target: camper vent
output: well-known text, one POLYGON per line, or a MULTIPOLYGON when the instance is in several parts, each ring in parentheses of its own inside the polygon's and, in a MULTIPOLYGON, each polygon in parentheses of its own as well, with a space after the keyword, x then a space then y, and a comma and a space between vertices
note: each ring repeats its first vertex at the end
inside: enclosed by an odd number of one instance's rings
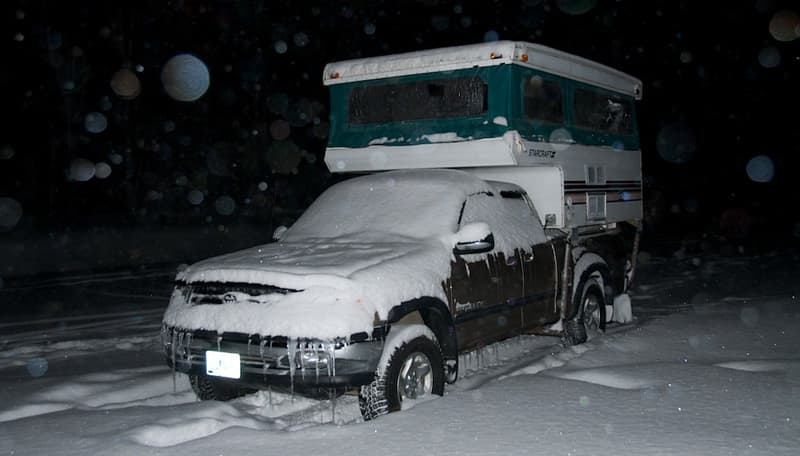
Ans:
POLYGON ((585 180, 586 184, 591 185, 602 185, 606 184, 605 169, 603 166, 597 166, 585 165, 585 180))
POLYGON ((586 197, 587 203, 587 220, 601 220, 606 218, 606 193, 587 193, 586 197))

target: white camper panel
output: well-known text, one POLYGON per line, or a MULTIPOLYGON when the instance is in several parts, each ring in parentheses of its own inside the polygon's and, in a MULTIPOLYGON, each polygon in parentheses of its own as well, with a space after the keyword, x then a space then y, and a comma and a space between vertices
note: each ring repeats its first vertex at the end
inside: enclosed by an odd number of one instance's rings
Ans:
POLYGON ((376 144, 364 148, 328 147, 325 154, 325 162, 330 172, 355 172, 380 171, 400 169, 503 166, 516 165, 519 154, 515 154, 513 146, 506 137, 475 140, 456 140, 456 142, 435 142, 428 144, 405 145, 399 146, 376 144))
POLYGON ((329 148, 324 159, 331 172, 373 172, 400 169, 429 168, 456 168, 475 173, 485 179, 512 182, 525 189, 538 212, 544 225, 548 214, 554 215, 555 219, 549 226, 556 228, 568 228, 592 225, 602 225, 640 219, 643 215, 641 180, 641 152, 588 145, 529 141, 521 139, 513 130, 500 138, 399 146, 377 144, 364 148, 329 148))
POLYGON ((565 214, 563 181, 563 177, 560 167, 503 167, 481 168, 467 168, 462 170, 472 173, 485 180, 489 180, 514 183, 524 189, 534 206, 543 226, 547 224, 548 215, 552 220, 547 227, 563 227, 565 214))
POLYGON ((564 223, 557 226, 573 227, 620 222, 641 219, 643 215, 641 171, 641 152, 637 150, 625 150, 606 147, 526 141, 522 139, 521 148, 517 148, 516 160, 522 170, 532 167, 558 167, 563 173, 563 201, 565 206, 564 223))

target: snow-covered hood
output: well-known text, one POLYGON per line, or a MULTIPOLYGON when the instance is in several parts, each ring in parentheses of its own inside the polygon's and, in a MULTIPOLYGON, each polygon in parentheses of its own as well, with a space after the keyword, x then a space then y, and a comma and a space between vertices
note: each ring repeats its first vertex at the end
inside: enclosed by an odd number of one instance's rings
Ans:
POLYGON ((418 253, 425 248, 426 243, 407 239, 396 242, 371 242, 361 239, 345 238, 341 239, 317 238, 303 242, 271 243, 204 260, 193 265, 178 274, 177 280, 189 283, 200 282, 230 282, 269 285, 292 290, 303 290, 311 286, 327 285, 333 288, 347 289, 352 288, 354 275, 358 272, 418 253))
POLYGON ((424 296, 445 298, 442 283, 449 275, 452 246, 444 239, 413 239, 394 236, 390 242, 386 237, 374 236, 374 242, 367 236, 362 235, 357 238, 309 238, 301 242, 271 243, 195 263, 177 275, 177 280, 189 283, 211 282, 260 284, 298 291, 285 294, 270 294, 247 302, 193 305, 176 289, 164 317, 165 324, 187 328, 269 335, 324 338, 345 337, 358 332, 371 332, 376 318, 385 319, 392 307, 405 301, 424 296))

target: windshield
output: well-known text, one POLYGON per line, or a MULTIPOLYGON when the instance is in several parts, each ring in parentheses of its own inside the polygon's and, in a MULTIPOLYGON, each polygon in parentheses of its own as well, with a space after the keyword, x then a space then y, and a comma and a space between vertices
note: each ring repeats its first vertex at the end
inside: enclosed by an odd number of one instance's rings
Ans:
POLYGON ((289 242, 311 237, 335 237, 382 233, 418 238, 427 238, 455 232, 460 212, 467 195, 471 192, 473 185, 480 191, 482 181, 476 181, 462 172, 439 170, 395 172, 359 177, 338 184, 325 191, 287 232, 283 239, 289 242))

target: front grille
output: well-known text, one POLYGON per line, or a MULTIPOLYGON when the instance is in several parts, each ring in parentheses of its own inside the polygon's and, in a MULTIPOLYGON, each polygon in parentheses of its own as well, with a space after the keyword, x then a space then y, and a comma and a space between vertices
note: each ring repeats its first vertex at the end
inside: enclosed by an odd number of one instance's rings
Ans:
POLYGON ((205 331, 201 330, 193 331, 165 327, 162 331, 162 337, 165 351, 168 357, 174 360, 178 365, 204 365, 206 350, 212 350, 239 353, 243 372, 262 373, 289 373, 287 341, 286 337, 274 337, 254 335, 250 336, 238 333, 225 333, 224 337, 213 331, 205 331))
POLYGON ((251 380, 261 375, 266 382, 266 376, 272 376, 277 385, 285 378, 291 386, 290 379, 299 378, 319 382, 324 375, 331 381, 338 375, 362 375, 361 380, 367 381, 374 372, 382 352, 383 342, 370 343, 365 339, 359 338, 324 340, 309 338, 288 338, 280 336, 264 336, 202 330, 192 330, 174 327, 164 324, 161 331, 162 345, 169 364, 177 371, 202 375, 207 369, 206 362, 207 352, 212 351, 239 354, 242 379, 247 375, 251 380))
POLYGON ((200 282, 202 283, 182 284, 178 284, 181 290, 185 299, 191 304, 195 305, 204 304, 220 304, 236 302, 242 300, 252 302, 261 302, 255 298, 273 294, 281 294, 283 295, 298 291, 289 289, 266 285, 262 285, 243 283, 226 283, 200 282), (242 294, 253 298, 239 299, 242 294))
MULTIPOLYGON (((214 344, 218 341, 221 343, 230 343, 240 345, 248 345, 258 347, 262 345, 277 348, 286 349, 288 340, 285 336, 261 336, 257 334, 250 335, 243 333, 239 333, 227 332, 222 335, 215 331, 203 330, 195 330, 191 331, 192 339, 205 341, 209 344, 214 344)), ((184 334, 189 334, 189 331, 185 331, 184 334)))

